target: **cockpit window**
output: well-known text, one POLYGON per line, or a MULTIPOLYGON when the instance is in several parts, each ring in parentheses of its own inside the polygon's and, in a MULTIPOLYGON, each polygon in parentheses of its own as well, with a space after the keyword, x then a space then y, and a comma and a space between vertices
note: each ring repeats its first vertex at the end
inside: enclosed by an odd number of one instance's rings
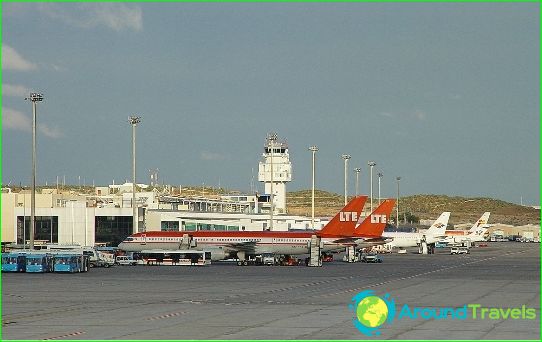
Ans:
POLYGON ((128 237, 124 240, 127 241, 132 241, 135 240, 131 237, 128 237))

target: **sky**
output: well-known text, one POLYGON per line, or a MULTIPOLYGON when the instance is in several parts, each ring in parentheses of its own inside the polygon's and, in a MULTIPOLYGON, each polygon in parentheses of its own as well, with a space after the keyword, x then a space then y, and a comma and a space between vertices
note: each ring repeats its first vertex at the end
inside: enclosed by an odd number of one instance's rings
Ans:
POLYGON ((368 194, 370 185, 369 159, 376 162, 373 175, 375 194, 377 190, 376 173, 382 171, 381 196, 396 197, 396 176, 400 176, 401 195, 426 194, 496 198, 515 203, 534 204, 540 203, 540 69, 539 3, 115 3, 50 3, 30 4, 2 3, 2 185, 31 184, 31 143, 32 105, 23 99, 33 90, 44 94, 44 101, 37 105, 37 184, 50 185, 65 177, 67 184, 117 184, 131 179, 131 129, 127 116, 140 115, 143 121, 137 126, 137 182, 149 183, 149 169, 159 169, 159 181, 176 186, 219 186, 249 192, 253 171, 256 179, 267 133, 273 132, 288 142, 294 177, 287 190, 311 189, 311 144, 319 147, 316 157, 316 188, 339 193, 344 191, 344 165, 341 154, 349 154, 349 194, 354 193, 354 168, 361 167, 360 192, 368 194))

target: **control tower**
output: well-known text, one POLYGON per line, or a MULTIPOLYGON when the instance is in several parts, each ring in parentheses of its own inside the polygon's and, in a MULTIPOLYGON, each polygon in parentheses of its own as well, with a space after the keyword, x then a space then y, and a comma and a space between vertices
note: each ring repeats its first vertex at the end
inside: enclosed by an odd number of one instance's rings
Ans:
POLYGON ((265 194, 269 194, 273 193, 274 213, 286 213, 286 182, 292 181, 292 166, 289 157, 288 146, 286 142, 278 141, 277 133, 269 133, 266 139, 265 149, 262 155, 262 161, 259 162, 258 180, 265 183, 265 194))

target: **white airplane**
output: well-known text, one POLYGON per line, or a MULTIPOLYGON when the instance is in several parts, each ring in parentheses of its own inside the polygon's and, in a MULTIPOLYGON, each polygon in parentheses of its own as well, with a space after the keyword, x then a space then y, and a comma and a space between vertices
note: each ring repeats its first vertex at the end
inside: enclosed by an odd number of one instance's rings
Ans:
POLYGON ((485 212, 475 224, 467 231, 462 234, 448 234, 448 231, 445 238, 440 240, 439 242, 446 243, 449 245, 463 244, 465 241, 476 242, 485 241, 485 235, 489 227, 487 223, 488 223, 490 212, 485 212))
POLYGON ((407 247, 415 247, 424 241, 429 245, 434 244, 440 240, 444 236, 450 215, 450 212, 443 212, 428 230, 417 233, 401 232, 384 232, 382 235, 383 238, 393 238, 393 241, 386 243, 385 246, 393 248, 395 247, 403 249, 407 247))
POLYGON ((379 239, 395 202, 393 199, 387 199, 369 216, 356 228, 358 220, 367 196, 360 196, 355 198, 349 203, 320 231, 288 232, 252 231, 197 231, 191 232, 181 231, 173 232, 151 231, 131 235, 119 244, 119 248, 128 252, 138 252, 151 249, 174 250, 184 249, 205 250, 210 251, 213 260, 219 260, 231 257, 236 257, 245 261, 245 256, 271 253, 283 255, 296 255, 310 253, 309 245, 313 236, 321 237, 322 252, 329 252, 342 249, 349 246, 356 246, 357 242, 366 241, 370 242, 379 239))

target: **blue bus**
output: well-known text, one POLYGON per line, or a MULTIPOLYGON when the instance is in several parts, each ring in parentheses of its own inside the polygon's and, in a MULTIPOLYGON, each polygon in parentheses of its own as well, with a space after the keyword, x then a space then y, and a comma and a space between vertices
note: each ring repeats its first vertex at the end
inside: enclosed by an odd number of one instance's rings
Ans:
POLYGON ((13 253, 2 254, 2 272, 26 272, 26 254, 21 252, 11 252, 13 253))
POLYGON ((72 273, 77 272, 87 272, 89 267, 89 260, 88 256, 82 254, 68 253, 59 253, 54 256, 54 272, 68 272, 72 273))
POLYGON ((52 255, 47 253, 37 253, 35 254, 28 254, 26 257, 26 272, 34 273, 38 273, 53 272, 53 260, 54 260, 52 255))

